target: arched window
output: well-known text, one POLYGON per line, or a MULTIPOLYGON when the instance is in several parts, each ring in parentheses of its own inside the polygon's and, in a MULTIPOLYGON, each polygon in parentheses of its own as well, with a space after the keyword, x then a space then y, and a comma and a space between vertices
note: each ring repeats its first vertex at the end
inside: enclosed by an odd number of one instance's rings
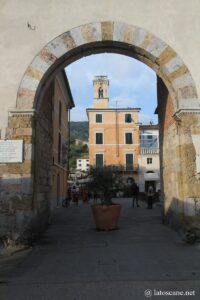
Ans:
POLYGON ((103 90, 101 86, 99 88, 99 98, 103 98, 103 90))

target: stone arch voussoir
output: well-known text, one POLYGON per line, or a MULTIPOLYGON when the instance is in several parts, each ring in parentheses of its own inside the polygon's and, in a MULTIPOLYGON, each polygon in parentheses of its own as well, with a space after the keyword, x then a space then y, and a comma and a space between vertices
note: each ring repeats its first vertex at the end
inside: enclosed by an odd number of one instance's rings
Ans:
POLYGON ((144 29, 118 22, 98 22, 84 25, 74 28, 60 35, 50 42, 41 50, 28 67, 24 75, 20 84, 17 96, 17 109, 31 109, 35 107, 36 92, 42 79, 47 71, 60 59, 68 52, 81 46, 94 43, 110 41, 114 43, 122 43, 133 50, 137 55, 138 59, 151 67, 164 81, 172 97, 174 106, 174 110, 200 107, 194 81, 187 67, 184 62, 171 47, 148 31, 144 29))

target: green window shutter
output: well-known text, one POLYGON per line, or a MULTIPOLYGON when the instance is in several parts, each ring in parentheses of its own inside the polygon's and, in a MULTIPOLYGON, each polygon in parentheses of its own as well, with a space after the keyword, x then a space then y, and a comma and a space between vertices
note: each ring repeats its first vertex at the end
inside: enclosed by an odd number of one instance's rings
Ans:
POLYGON ((103 144, 103 133, 96 133, 96 144, 103 144))
POLYGON ((125 137, 126 140, 126 144, 133 144, 133 142, 132 133, 126 133, 125 135, 126 139, 125 137))
POLYGON ((126 154, 126 170, 133 170, 133 154, 126 154))
POLYGON ((103 154, 96 154, 96 167, 103 167, 103 154))
POLYGON ((96 123, 102 123, 102 114, 96 114, 96 123))

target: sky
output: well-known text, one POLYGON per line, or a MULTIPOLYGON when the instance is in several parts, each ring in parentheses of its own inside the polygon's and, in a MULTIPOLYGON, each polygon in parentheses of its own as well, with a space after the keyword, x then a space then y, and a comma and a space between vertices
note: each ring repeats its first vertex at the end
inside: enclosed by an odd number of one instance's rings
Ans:
POLYGON ((87 121, 86 108, 93 107, 93 80, 95 76, 103 75, 108 77, 110 83, 109 86, 109 107, 111 108, 116 107, 116 100, 118 108, 134 107, 141 108, 139 119, 142 124, 149 124, 150 122, 157 123, 157 117, 154 113, 157 104, 156 81, 156 73, 144 64, 135 59, 122 55, 105 53, 101 54, 92 55, 79 59, 65 68, 66 73, 68 78, 75 104, 75 108, 71 109, 71 121, 87 121))

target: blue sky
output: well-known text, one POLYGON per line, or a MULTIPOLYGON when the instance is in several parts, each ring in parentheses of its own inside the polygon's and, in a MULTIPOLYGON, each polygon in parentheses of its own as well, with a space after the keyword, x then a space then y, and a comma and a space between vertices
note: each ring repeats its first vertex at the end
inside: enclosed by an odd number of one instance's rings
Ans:
POLYGON ((116 99, 117 101, 117 107, 141 107, 140 118, 140 122, 147 124, 151 121, 157 124, 157 117, 154 113, 156 106, 156 75, 154 71, 142 63, 132 58, 122 55, 105 53, 101 54, 91 55, 78 60, 65 68, 76 107, 71 110, 71 121, 83 121, 87 120, 86 109, 88 107, 93 107, 93 82, 94 76, 103 75, 107 75, 110 81, 109 92, 109 107, 116 107, 116 99))

